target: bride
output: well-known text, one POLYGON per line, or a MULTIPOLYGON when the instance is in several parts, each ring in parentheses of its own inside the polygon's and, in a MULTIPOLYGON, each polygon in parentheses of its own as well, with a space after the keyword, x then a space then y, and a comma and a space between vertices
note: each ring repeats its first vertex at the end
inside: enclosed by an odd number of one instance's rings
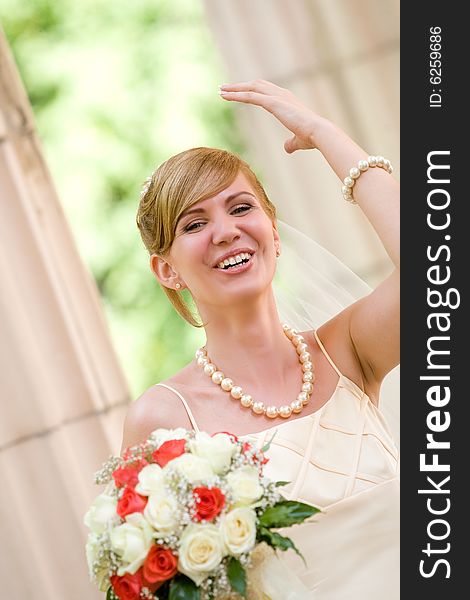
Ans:
POLYGON ((301 579, 311 598, 323 600, 395 599, 399 597, 399 512, 398 453, 388 425, 378 407, 381 384, 386 374, 399 363, 399 186, 391 175, 391 165, 382 157, 370 157, 339 128, 302 105, 292 93, 269 82, 260 80, 220 86, 222 99, 256 105, 269 112, 294 134, 284 145, 288 154, 300 149, 318 149, 342 181, 344 199, 357 204, 370 221, 396 269, 369 294, 347 306, 318 328, 298 332, 281 323, 272 284, 278 258, 284 250, 274 207, 248 165, 231 152, 210 148, 193 148, 170 158, 146 181, 136 221, 150 257, 150 267, 177 311, 192 325, 205 327, 206 343, 190 363, 167 380, 151 387, 129 407, 124 428, 123 449, 144 439, 156 428, 186 427, 209 432, 226 431, 264 443, 276 432, 270 448, 266 476, 291 482, 284 489, 286 496, 311 503, 323 510, 310 521, 289 530, 289 534, 306 559, 306 566, 293 552, 282 554, 283 563, 301 579), (190 293, 201 319, 200 325, 183 300, 182 290, 190 293))

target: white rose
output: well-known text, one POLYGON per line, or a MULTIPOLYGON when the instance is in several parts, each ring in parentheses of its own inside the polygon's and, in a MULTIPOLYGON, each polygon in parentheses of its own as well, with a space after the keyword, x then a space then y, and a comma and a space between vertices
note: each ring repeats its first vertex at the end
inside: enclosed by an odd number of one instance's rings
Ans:
POLYGON ((210 479, 214 477, 214 473, 208 460, 188 453, 186 453, 174 459, 164 467, 163 471, 175 469, 192 483, 210 479))
POLYGON ((183 428, 169 429, 159 428, 150 433, 150 438, 157 443, 159 448, 165 441, 172 440, 185 439, 187 435, 187 430, 183 428))
POLYGON ((229 467, 233 456, 237 448, 229 435, 222 433, 211 436, 205 432, 198 432, 195 437, 189 444, 191 452, 196 455, 209 461, 215 473, 220 474, 226 471, 229 467))
POLYGON ((209 524, 191 524, 186 527, 181 537, 178 566, 179 571, 185 574, 195 582, 198 587, 211 571, 217 568, 223 557, 223 548, 219 530, 215 525, 209 524))
POLYGON ((142 495, 148 496, 161 490, 164 484, 163 479, 163 473, 162 468, 157 464, 153 463, 146 466, 139 472, 138 477, 139 483, 135 486, 135 490, 142 495))
POLYGON ((94 500, 86 514, 84 516, 83 522, 95 534, 103 533, 106 529, 107 523, 117 516, 116 510, 117 502, 116 498, 105 493, 102 493, 94 500))
POLYGON ((108 573, 109 569, 108 565, 103 565, 101 569, 94 573, 93 568, 95 561, 97 561, 100 548, 99 536, 93 533, 89 533, 85 549, 86 551, 86 556, 90 578, 97 583, 100 591, 106 592, 110 584, 108 573))
POLYGON ((222 518, 220 525, 220 533, 228 554, 236 556, 249 551, 255 546, 256 538, 256 513, 252 509, 245 507, 233 509, 222 518))
POLYGON ((148 522, 154 527, 158 534, 164 535, 173 533, 177 528, 179 523, 179 512, 177 500, 172 496, 167 494, 163 491, 158 493, 150 495, 146 506, 143 513, 148 522))
POLYGON ((255 467, 245 465, 227 475, 227 481, 232 489, 235 503, 242 505, 250 505, 262 496, 264 490, 260 484, 259 470, 255 467))
POLYGON ((149 524, 141 513, 133 513, 126 516, 126 522, 113 530, 110 535, 111 546, 114 552, 119 555, 126 564, 120 567, 117 572, 119 576, 129 573, 134 574, 143 563, 153 542, 153 531, 149 524))

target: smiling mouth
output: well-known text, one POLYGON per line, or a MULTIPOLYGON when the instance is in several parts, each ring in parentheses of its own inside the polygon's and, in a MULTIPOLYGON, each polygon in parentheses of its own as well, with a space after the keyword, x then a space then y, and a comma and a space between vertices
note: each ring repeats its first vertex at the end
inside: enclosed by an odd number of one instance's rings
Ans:
POLYGON ((250 262, 253 254, 245 252, 241 252, 239 255, 233 256, 219 263, 215 268, 226 271, 232 270, 236 270, 250 262))

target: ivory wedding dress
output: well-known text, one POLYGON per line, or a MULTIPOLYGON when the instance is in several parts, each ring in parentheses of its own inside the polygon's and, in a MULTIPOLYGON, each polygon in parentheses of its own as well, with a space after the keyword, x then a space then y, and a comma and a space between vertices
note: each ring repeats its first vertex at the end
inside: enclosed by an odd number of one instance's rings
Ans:
MULTIPOLYGON (((286 531, 305 558, 306 564, 292 551, 284 552, 277 568, 266 571, 267 597, 276 600, 301 600, 311 598, 315 600, 397 600, 399 596, 399 467, 398 452, 390 430, 381 412, 358 386, 340 372, 314 331, 317 343, 339 377, 334 393, 322 407, 312 414, 277 424, 265 430, 242 436, 262 446, 276 432, 269 451, 269 461, 264 471, 271 479, 291 482, 281 490, 285 497, 311 503, 322 511, 303 524, 293 526, 286 531), (287 592, 290 571, 301 579, 303 591, 287 592), (279 584, 284 581, 283 591, 279 592, 279 584)), ((171 389, 181 400, 195 431, 199 429, 188 404, 178 391, 165 384, 157 384, 171 389)))

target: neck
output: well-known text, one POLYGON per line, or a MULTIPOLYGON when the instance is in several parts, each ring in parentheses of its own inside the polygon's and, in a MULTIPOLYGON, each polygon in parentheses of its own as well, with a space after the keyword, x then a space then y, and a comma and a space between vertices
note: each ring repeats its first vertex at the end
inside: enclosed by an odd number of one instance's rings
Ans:
POLYGON ((205 345, 209 358, 236 384, 251 389, 256 389, 265 381, 275 389, 284 389, 287 373, 298 364, 298 359, 292 344, 283 331, 272 290, 270 287, 264 297, 259 297, 255 302, 239 303, 235 306, 218 310, 201 311, 201 316, 207 324, 205 328, 207 341, 205 345))

